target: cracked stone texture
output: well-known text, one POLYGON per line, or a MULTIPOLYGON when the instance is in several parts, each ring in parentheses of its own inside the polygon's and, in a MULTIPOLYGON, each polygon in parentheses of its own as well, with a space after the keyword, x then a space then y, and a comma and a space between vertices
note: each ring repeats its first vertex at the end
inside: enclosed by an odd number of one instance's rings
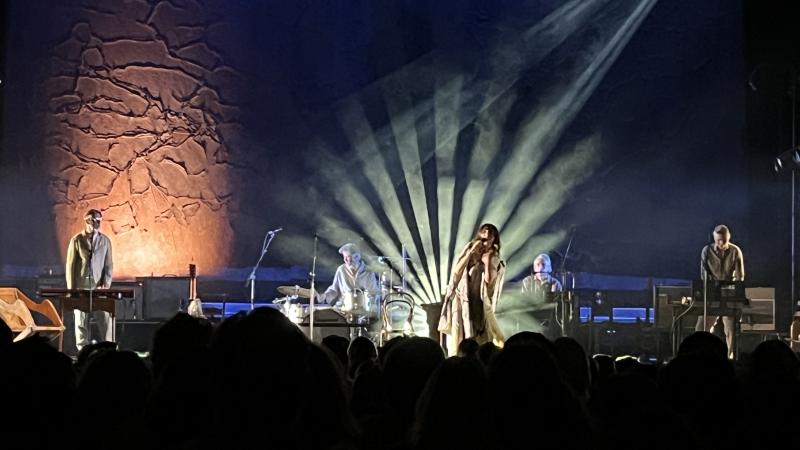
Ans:
POLYGON ((103 211, 104 221, 101 229, 112 238, 116 278, 146 275, 184 274, 193 262, 201 273, 211 273, 230 262, 233 235, 229 211, 236 208, 229 146, 240 128, 237 86, 239 75, 235 69, 224 65, 225 55, 212 45, 209 31, 227 25, 200 1, 118 1, 86 0, 75 5, 72 31, 53 51, 51 72, 42 89, 48 99, 47 115, 50 192, 63 254, 69 238, 82 228, 82 217, 90 207, 103 211))

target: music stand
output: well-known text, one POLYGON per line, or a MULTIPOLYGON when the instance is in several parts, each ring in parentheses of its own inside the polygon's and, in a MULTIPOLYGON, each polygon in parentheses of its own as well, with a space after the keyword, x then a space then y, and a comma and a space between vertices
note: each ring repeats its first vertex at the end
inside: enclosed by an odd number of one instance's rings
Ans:
POLYGON ((701 305, 704 297, 704 291, 708 307, 711 315, 725 315, 723 310, 740 310, 742 306, 749 304, 745 294, 744 281, 732 281, 710 280, 705 281, 698 279, 692 281, 692 294, 695 300, 701 305), (713 312, 715 311, 723 311, 723 313, 713 312))

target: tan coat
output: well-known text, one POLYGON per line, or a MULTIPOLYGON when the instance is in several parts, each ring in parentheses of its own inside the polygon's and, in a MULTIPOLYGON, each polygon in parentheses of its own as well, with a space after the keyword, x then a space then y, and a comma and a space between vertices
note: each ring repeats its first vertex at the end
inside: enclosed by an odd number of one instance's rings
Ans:
POLYGON ((481 286, 481 297, 483 302, 485 322, 484 333, 475 335, 470 318, 466 267, 468 262, 470 243, 462 251, 456 262, 453 273, 444 298, 438 330, 447 336, 448 356, 456 356, 459 344, 466 338, 473 338, 480 344, 493 341, 502 346, 504 338, 494 314, 501 294, 505 272, 505 263, 497 256, 493 257, 491 263, 497 270, 497 274, 491 286, 483 282, 481 286))
POLYGON ((107 288, 111 287, 113 265, 111 241, 107 236, 98 230, 97 238, 93 239, 92 235, 84 232, 78 233, 70 240, 67 250, 67 256, 65 274, 68 289, 86 289, 107 288))

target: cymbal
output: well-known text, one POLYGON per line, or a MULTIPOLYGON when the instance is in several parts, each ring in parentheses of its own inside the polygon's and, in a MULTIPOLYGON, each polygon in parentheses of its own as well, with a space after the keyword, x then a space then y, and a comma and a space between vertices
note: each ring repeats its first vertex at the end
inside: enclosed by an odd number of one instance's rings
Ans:
POLYGON ((302 288, 297 285, 292 286, 279 286, 277 289, 278 292, 284 295, 291 296, 295 296, 305 298, 311 298, 311 293, 310 289, 302 288))

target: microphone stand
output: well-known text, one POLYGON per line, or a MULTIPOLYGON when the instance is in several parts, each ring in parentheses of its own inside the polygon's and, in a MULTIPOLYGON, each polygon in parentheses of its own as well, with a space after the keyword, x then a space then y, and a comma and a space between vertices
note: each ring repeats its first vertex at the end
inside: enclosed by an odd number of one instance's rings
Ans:
MULTIPOLYGON (((405 291, 407 286, 406 281, 407 261, 411 259, 407 255, 406 247, 402 244, 401 249, 402 268, 399 270, 392 264, 391 260, 395 260, 399 258, 394 257, 379 255, 378 260, 381 264, 385 264, 390 270, 390 275, 392 278, 395 272, 399 272, 401 276, 402 288, 401 286, 402 291, 405 291)), ((393 289, 393 281, 389 283, 393 289)))
MULTIPOLYGON (((275 231, 268 231, 265 236, 262 246, 261 254, 260 255, 250 274, 245 285, 246 287, 249 282, 250 286, 250 310, 252 311, 254 308, 255 282, 256 276, 256 271, 267 252, 268 248, 276 233, 275 231)), ((223 315, 224 317, 224 310, 223 315)))
POLYGON ((94 232, 100 232, 95 229, 89 239, 89 272, 87 273, 86 280, 88 284, 89 293, 88 306, 88 311, 86 323, 87 325, 87 340, 86 338, 87 345, 91 345, 92 341, 92 330, 93 308, 93 292, 95 285, 92 262, 93 264, 94 244, 94 232))
POLYGON ((310 314, 309 325, 309 338, 313 343, 314 335, 314 328, 315 304, 316 294, 315 285, 317 250, 318 237, 315 233, 314 240, 314 246, 312 264, 312 269, 309 275, 311 276, 310 289, 309 314, 310 314))
MULTIPOLYGON (((87 345, 92 345, 92 330, 93 308, 93 297, 94 285, 93 274, 90 273, 87 277, 88 285, 89 296, 88 301, 88 311, 86 323, 87 325, 87 345)), ((91 255, 90 258, 90 271, 92 270, 91 265, 91 255)))
POLYGON ((561 326, 562 336, 567 336, 567 316, 566 312, 567 304, 565 300, 566 284, 566 273, 565 269, 566 265, 566 261, 568 257, 574 237, 574 229, 573 232, 568 243, 564 256, 561 262, 561 271, 562 283, 560 296, 561 302, 561 326))
POLYGON ((708 280, 710 272, 708 269, 708 249, 705 253, 703 263, 703 331, 709 331, 707 326, 708 292, 708 280))

